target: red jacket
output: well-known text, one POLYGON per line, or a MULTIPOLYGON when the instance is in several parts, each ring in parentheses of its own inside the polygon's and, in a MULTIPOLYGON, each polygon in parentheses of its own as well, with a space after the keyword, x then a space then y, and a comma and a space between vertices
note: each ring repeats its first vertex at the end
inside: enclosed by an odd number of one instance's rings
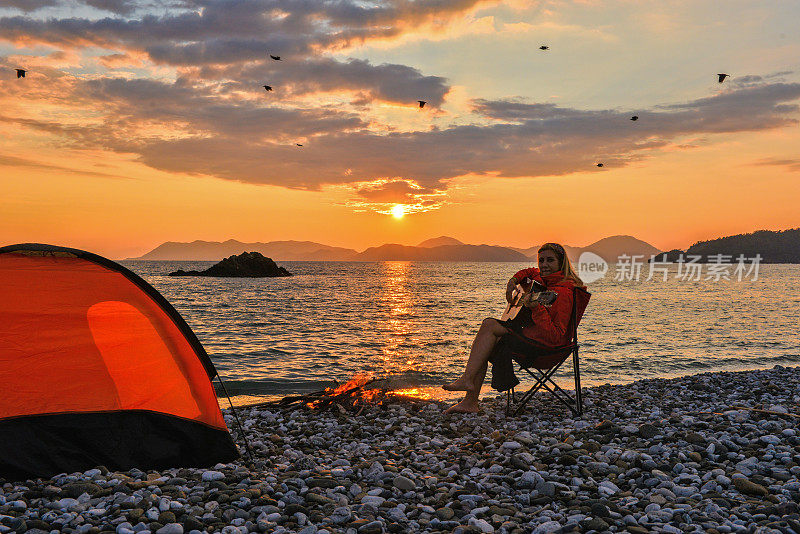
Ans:
POLYGON ((558 293, 557 299, 549 308, 541 305, 535 305, 530 311, 533 324, 524 327, 522 331, 526 337, 549 347, 555 347, 567 344, 569 340, 568 325, 572 309, 573 291, 575 284, 571 279, 563 279, 563 271, 557 271, 544 277, 540 275, 539 269, 534 267, 521 270, 514 275, 515 280, 527 289, 531 280, 535 280, 545 285, 548 289, 558 293))

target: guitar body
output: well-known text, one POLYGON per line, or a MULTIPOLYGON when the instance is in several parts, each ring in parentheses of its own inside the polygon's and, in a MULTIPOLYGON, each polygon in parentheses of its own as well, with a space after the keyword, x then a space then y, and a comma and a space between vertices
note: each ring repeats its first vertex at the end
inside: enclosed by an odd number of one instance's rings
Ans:
POLYGON ((503 321, 515 319, 520 311, 524 307, 523 302, 528 293, 533 292, 532 299, 547 307, 551 306, 558 296, 556 292, 546 290, 545 286, 535 281, 531 285, 530 291, 526 292, 522 286, 518 284, 513 294, 511 304, 510 302, 499 320, 503 321))
POLYGON ((512 320, 517 316, 520 310, 524 307, 522 304, 522 300, 524 296, 524 292, 521 286, 518 284, 513 294, 512 301, 507 306, 500 319, 502 321, 512 320))

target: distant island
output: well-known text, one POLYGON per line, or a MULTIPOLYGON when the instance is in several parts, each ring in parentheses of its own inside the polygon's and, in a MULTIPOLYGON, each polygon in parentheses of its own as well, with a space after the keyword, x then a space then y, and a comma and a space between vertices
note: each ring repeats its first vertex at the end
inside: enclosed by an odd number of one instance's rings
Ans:
POLYGON ((285 268, 277 266, 273 260, 257 252, 245 252, 239 255, 232 255, 209 268, 202 271, 191 270, 187 272, 181 269, 167 274, 171 276, 191 276, 253 278, 258 277, 283 277, 292 275, 285 268))
MULTIPOLYGON (((234 240, 219 242, 199 241, 189 242, 165 242, 142 256, 128 259, 136 260, 217 261, 222 258, 245 251, 254 251, 279 261, 461 261, 484 262, 536 262, 539 244, 523 249, 505 246, 481 244, 466 244, 452 237, 442 236, 420 242, 417 246, 389 244, 368 248, 362 252, 308 241, 282 241, 245 243, 234 240)), ((571 261, 575 262, 584 251, 591 251, 613 264, 621 254, 649 256, 661 252, 658 248, 631 236, 612 236, 583 247, 564 246, 571 261)))
POLYGON ((760 263, 800 263, 800 228, 779 231, 773 231, 761 230, 745 234, 739 234, 706 241, 699 241, 692 245, 686 250, 674 249, 658 255, 657 261, 677 262, 682 254, 687 262, 687 256, 693 255, 702 256, 698 261, 702 263, 714 261, 712 257, 719 254, 729 256, 729 262, 736 262, 739 255, 744 255, 746 259, 754 258, 757 254, 761 256, 760 263))

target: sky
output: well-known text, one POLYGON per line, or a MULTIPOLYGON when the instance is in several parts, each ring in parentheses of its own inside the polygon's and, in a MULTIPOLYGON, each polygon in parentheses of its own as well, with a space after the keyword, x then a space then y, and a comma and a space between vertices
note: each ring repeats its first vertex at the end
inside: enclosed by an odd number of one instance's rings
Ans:
POLYGON ((611 235, 632 235, 664 250, 687 247, 697 241, 762 229, 777 230, 800 227, 800 39, 796 31, 800 3, 783 1, 572 1, 384 0, 0 0, 0 245, 33 242, 70 246, 117 258, 140 255, 165 241, 244 241, 305 240, 360 250, 385 243, 412 245, 444 234, 468 243, 529 247, 549 240, 580 247, 611 235), (717 73, 730 74, 721 84, 717 73))

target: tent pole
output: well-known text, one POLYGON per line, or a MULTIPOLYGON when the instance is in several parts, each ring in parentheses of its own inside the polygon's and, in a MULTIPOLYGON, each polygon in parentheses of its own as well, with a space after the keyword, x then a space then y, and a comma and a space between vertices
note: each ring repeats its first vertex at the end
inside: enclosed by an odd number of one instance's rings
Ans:
POLYGON ((244 431, 237 413, 233 405, 229 394, 218 372, 216 376, 218 380, 229 403, 230 407, 235 419, 240 432, 244 441, 246 449, 251 461, 253 461, 253 456, 251 448, 246 435, 244 431))

